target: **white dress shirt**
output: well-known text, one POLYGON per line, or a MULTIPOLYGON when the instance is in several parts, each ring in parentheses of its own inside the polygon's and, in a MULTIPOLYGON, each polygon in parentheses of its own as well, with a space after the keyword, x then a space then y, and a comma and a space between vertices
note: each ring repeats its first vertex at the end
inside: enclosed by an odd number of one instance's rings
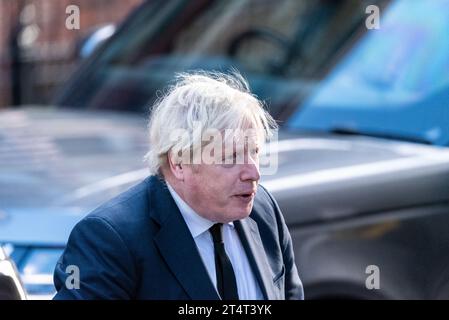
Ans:
MULTIPOLYGON (((235 274, 239 297, 240 300, 260 300, 264 299, 261 290, 249 263, 249 262, 233 223, 223 224, 223 239, 226 252, 231 262, 235 274)), ((214 246, 211 234, 208 230, 215 223, 198 215, 176 192, 167 182, 168 188, 184 219, 190 231, 198 249, 203 262, 208 272, 210 278, 216 289, 217 287, 214 250, 214 246)))

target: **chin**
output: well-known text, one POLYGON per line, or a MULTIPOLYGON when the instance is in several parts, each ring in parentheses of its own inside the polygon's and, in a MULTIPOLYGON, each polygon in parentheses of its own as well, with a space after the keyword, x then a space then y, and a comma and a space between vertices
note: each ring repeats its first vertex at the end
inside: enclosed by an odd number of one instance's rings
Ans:
POLYGON ((222 223, 226 223, 239 220, 246 218, 250 215, 251 212, 252 211, 245 208, 235 208, 235 207, 230 210, 227 210, 225 215, 222 220, 227 220, 225 221, 221 221, 222 223))
POLYGON ((237 210, 238 214, 238 218, 235 219, 237 220, 243 219, 249 216, 252 210, 252 205, 248 208, 240 208, 240 210, 237 210))
POLYGON ((230 221, 234 221, 243 219, 248 217, 250 214, 253 208, 253 201, 245 201, 237 200, 237 202, 233 202, 232 204, 228 204, 228 205, 225 210, 222 210, 222 212, 226 212, 225 217, 230 221))

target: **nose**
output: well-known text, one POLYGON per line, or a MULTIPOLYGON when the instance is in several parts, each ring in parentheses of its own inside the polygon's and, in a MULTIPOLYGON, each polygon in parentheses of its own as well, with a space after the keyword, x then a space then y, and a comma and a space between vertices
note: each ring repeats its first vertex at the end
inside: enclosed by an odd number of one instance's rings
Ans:
POLYGON ((244 181, 258 181, 260 178, 259 163, 250 157, 249 156, 248 162, 244 164, 241 165, 241 180, 244 181))

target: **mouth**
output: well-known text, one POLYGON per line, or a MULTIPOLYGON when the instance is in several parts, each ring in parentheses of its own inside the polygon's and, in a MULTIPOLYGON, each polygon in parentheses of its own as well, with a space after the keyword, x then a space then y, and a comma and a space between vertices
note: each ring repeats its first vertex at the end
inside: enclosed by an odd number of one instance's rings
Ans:
POLYGON ((235 195, 236 198, 246 201, 249 201, 253 199, 255 195, 255 192, 251 191, 252 192, 243 193, 235 195))

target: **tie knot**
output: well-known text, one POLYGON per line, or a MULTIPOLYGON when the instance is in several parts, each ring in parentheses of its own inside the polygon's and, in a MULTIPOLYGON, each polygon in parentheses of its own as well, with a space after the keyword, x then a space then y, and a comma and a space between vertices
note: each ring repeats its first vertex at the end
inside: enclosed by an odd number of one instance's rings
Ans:
POLYGON ((216 223, 218 224, 214 224, 209 230, 212 236, 214 244, 215 243, 223 243, 222 230, 222 223, 216 223))

